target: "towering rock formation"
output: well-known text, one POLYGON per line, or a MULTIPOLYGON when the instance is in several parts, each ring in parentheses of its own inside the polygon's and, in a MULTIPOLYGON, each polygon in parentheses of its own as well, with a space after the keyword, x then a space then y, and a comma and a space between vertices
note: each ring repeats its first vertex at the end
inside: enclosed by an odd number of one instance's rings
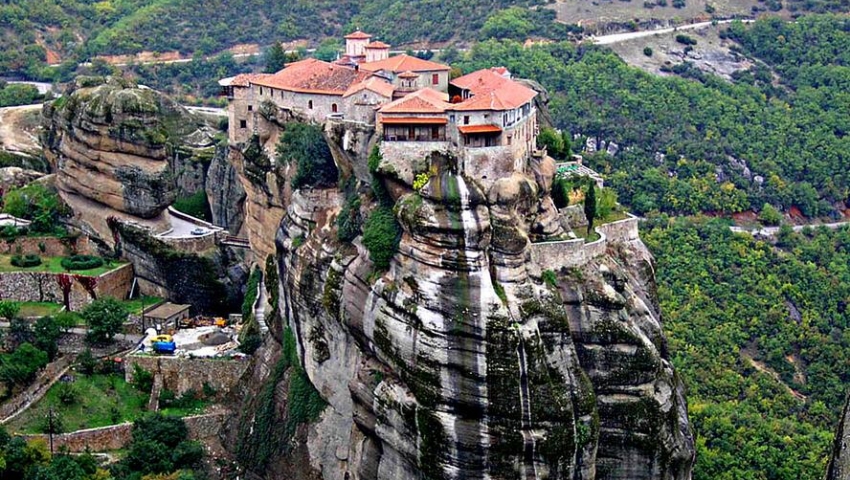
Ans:
POLYGON ((180 195, 187 195, 204 188, 203 169, 197 165, 210 163, 214 148, 213 132, 182 107, 160 93, 117 78, 81 77, 64 96, 52 103, 45 104, 43 114, 45 126, 42 142, 45 154, 57 176, 56 185, 63 198, 73 209, 81 228, 110 244, 113 238, 105 220, 111 216, 133 221, 160 231, 169 228, 161 213, 180 195))
MULTIPOLYGON (((286 208, 275 237, 275 256, 266 273, 274 297, 270 338, 255 358, 255 366, 239 393, 229 441, 245 469, 262 478, 384 479, 411 478, 444 479, 689 479, 695 451, 682 386, 669 361, 656 298, 652 257, 636 236, 612 237, 583 262, 555 257, 532 261, 533 242, 560 239, 569 226, 560 219, 549 195, 554 169, 551 159, 533 159, 529 174, 516 173, 483 186, 478 179, 462 175, 456 158, 436 152, 403 169, 388 157, 371 166, 378 182, 362 181, 367 163, 363 142, 351 142, 353 134, 337 124, 325 127, 345 188, 288 190, 289 170, 268 164, 263 176, 274 177, 283 188, 264 190, 264 202, 286 208), (368 218, 387 194, 404 234, 387 271, 377 270, 360 236, 348 244, 337 239, 337 217, 344 206, 368 218), (310 426, 303 425, 306 394, 299 375, 307 377, 327 406, 310 426), (411 172, 427 174, 428 183, 415 191, 411 172)), ((252 175, 243 162, 235 164, 244 185, 252 175)), ((260 249, 266 252, 270 225, 264 223, 260 249)))
POLYGON ((178 198, 211 191, 209 198, 215 221, 236 233, 241 229, 244 193, 231 165, 226 161, 227 147, 216 145, 215 131, 203 121, 163 94, 118 78, 81 77, 63 97, 45 105, 43 112, 44 131, 43 138, 44 152, 56 174, 56 188, 73 211, 75 224, 97 241, 102 251, 119 253, 133 263, 138 284, 145 293, 166 296, 178 302, 191 303, 200 311, 223 313, 236 309, 247 272, 239 253, 218 246, 212 233, 203 238, 190 235, 184 221, 182 238, 166 241, 156 235, 172 230, 174 224, 166 209, 178 198))

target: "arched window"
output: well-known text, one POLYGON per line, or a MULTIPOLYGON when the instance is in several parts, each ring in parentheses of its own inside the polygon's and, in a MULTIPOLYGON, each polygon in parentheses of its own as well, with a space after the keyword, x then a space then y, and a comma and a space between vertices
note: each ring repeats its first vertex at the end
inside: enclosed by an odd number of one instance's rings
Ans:
POLYGON ((309 101, 308 102, 308 109, 313 109, 313 101, 311 100, 309 101))
POLYGON ((336 113, 338 112, 338 108, 337 104, 333 103, 331 109, 332 107, 332 113, 336 113))

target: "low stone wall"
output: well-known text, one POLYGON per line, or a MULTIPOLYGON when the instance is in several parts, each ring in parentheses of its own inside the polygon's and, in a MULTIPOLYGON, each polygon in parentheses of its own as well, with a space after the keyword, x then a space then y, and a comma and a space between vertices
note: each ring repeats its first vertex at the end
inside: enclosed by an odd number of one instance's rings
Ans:
POLYGON ((125 377, 128 382, 133 382, 133 373, 136 365, 147 371, 160 374, 163 379, 163 387, 179 395, 191 390, 202 392, 205 383, 220 393, 227 393, 233 388, 249 366, 249 361, 245 359, 198 359, 179 357, 134 355, 127 357, 126 362, 125 377))
MULTIPOLYGON (((116 425, 76 431, 64 434, 54 435, 53 440, 55 449, 67 448, 70 453, 81 453, 86 451, 99 452, 117 450, 124 448, 129 444, 132 438, 132 423, 124 423, 116 425)), ((189 439, 200 441, 210 438, 217 437, 227 413, 220 412, 183 418, 189 433, 189 439)), ((26 440, 38 439, 48 441, 48 435, 23 435, 26 440)))
POLYGON ((94 249, 87 236, 82 235, 74 239, 62 239, 55 237, 19 237, 10 242, 6 241, 0 242, 0 253, 10 255, 14 255, 19 251, 24 254, 35 254, 40 256, 61 257, 68 256, 75 253, 80 254, 91 254, 94 249))
POLYGON ((156 236, 160 240, 177 250, 186 253, 199 253, 204 252, 216 247, 228 233, 220 227, 178 211, 172 207, 168 207, 168 212, 170 216, 179 219, 207 230, 206 234, 200 235, 176 236, 169 236, 173 230, 169 230, 156 236))
MULTIPOLYGON (((59 276, 64 274, 42 272, 12 272, 0 273, 0 299, 27 302, 50 302, 62 304, 63 300, 63 292, 58 280, 59 276)), ((133 265, 127 264, 97 277, 97 284, 94 290, 98 297, 113 297, 121 299, 125 298, 130 288, 133 277, 133 265)), ((89 304, 93 299, 88 291, 74 278, 70 295, 71 310, 78 310, 89 304)))
POLYGON ((38 377, 22 392, 0 405, 0 423, 5 423, 14 418, 24 406, 35 403, 45 395, 50 388, 68 368, 72 364, 76 357, 72 355, 66 355, 47 365, 43 370, 39 372, 38 377))
POLYGON ((380 143, 380 150, 383 160, 380 170, 399 179, 409 185, 413 185, 415 172, 428 171, 430 154, 435 151, 447 154, 451 145, 448 141, 440 142, 409 142, 387 141, 380 143))
POLYGON ((609 243, 616 242, 620 242, 636 240, 639 238, 639 231, 638 226, 639 222, 638 218, 629 214, 629 218, 611 223, 601 225, 595 229, 608 238, 609 243))
POLYGON ((577 239, 564 241, 533 243, 530 250, 531 260, 542 270, 558 270, 562 268, 571 268, 580 266, 595 258, 604 254, 611 243, 626 242, 639 239, 638 218, 629 214, 629 218, 595 227, 595 231, 600 234, 600 239, 590 243, 584 243, 584 239, 577 239))

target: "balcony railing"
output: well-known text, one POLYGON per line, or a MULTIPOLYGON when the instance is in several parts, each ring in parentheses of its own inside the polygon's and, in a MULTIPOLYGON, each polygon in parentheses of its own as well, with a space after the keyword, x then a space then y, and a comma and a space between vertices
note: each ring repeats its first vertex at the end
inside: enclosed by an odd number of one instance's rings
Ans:
POLYGON ((414 136, 398 135, 384 135, 383 141, 400 142, 443 142, 448 140, 446 135, 431 136, 433 135, 418 135, 414 136))

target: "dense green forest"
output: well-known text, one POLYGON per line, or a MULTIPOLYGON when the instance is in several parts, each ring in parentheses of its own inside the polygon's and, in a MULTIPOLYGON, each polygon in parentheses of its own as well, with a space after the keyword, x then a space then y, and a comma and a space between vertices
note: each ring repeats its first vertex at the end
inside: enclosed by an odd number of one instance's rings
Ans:
POLYGON ((848 201, 850 152, 850 138, 845 134, 850 122, 850 74, 847 64, 850 22, 842 17, 810 16, 791 24, 769 19, 759 21, 750 29, 740 24, 731 26, 729 35, 742 40, 741 50, 761 60, 753 71, 740 73, 733 83, 686 66, 677 70, 682 76, 658 77, 629 66, 607 49, 564 42, 525 49, 518 42, 490 40, 476 45, 460 64, 464 71, 503 63, 518 76, 535 79, 548 88, 552 98, 550 108, 557 126, 575 133, 616 142, 623 148, 615 158, 598 155, 588 159, 592 166, 609 174, 609 183, 619 191, 620 199, 640 215, 653 210, 688 215, 700 212, 731 213, 760 208, 766 203, 786 209, 796 205, 807 217, 837 215, 836 208, 848 201), (769 81, 774 73, 782 79, 781 83, 769 81))
POLYGON ((742 234, 733 234, 722 220, 669 220, 665 217, 648 222, 641 236, 656 256, 660 300, 674 364, 688 387, 689 413, 698 437, 698 453, 695 480, 746 480, 750 479, 811 480, 821 479, 850 377, 850 334, 846 333, 850 320, 850 228, 837 231, 819 229, 799 234, 783 229, 774 245, 742 234))
POLYGON ((34 79, 51 79, 63 73, 46 67, 48 49, 69 61, 64 70, 73 69, 77 62, 102 54, 122 54, 143 51, 213 54, 238 44, 255 43, 265 46, 277 41, 304 39, 317 43, 324 39, 340 37, 343 33, 358 28, 369 30, 388 43, 403 44, 477 39, 481 29, 490 16, 510 7, 523 7, 525 20, 533 27, 527 33, 564 38, 568 27, 554 25, 554 10, 528 11, 524 8, 544 3, 539 0, 430 0, 411 2, 399 0, 293 0, 274 2, 261 0, 105 0, 96 2, 89 0, 9 0, 0 4, 0 71, 34 79))

